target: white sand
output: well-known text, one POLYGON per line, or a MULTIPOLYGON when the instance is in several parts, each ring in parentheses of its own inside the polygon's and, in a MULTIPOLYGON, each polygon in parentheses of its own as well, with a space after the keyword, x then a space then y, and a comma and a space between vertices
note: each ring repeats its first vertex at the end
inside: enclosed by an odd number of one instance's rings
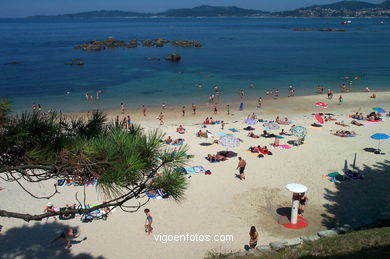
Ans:
MULTIPOLYGON (((368 93, 344 93, 344 103, 339 105, 336 97, 333 101, 326 100, 324 95, 288 98, 276 100, 265 100, 261 109, 255 108, 255 103, 247 104, 243 112, 237 111, 237 104, 231 105, 232 115, 227 115, 225 105, 221 106, 218 116, 212 113, 212 107, 202 106, 196 116, 192 115, 189 106, 185 118, 181 118, 181 108, 169 108, 166 112, 166 125, 159 128, 174 138, 183 137, 189 148, 189 153, 195 156, 190 162, 190 166, 201 165, 212 171, 212 175, 197 174, 191 176, 185 200, 178 204, 170 200, 152 200, 145 206, 150 209, 154 219, 154 234, 202 234, 206 235, 229 234, 234 236, 234 242, 172 242, 164 244, 145 234, 143 226, 144 220, 143 207, 138 213, 125 213, 118 209, 105 221, 96 221, 92 223, 81 223, 79 219, 58 222, 74 226, 79 226, 82 232, 81 239, 87 236, 87 240, 73 246, 69 251, 72 256, 87 253, 94 257, 101 256, 107 258, 202 258, 211 250, 226 252, 242 249, 249 239, 248 233, 250 226, 255 225, 260 233, 259 244, 265 244, 271 241, 312 233, 325 228, 323 221, 327 216, 334 217, 333 212, 326 208, 333 203, 326 198, 326 194, 337 190, 336 185, 322 178, 323 174, 335 171, 341 172, 346 158, 352 164, 355 152, 357 156, 356 166, 360 168, 364 166, 371 167, 389 157, 388 155, 377 155, 364 151, 363 148, 376 147, 377 142, 369 138, 373 133, 382 132, 389 133, 390 117, 377 125, 360 127, 352 125, 346 129, 357 131, 358 136, 351 138, 342 138, 331 135, 330 130, 344 128, 327 121, 321 130, 310 129, 309 125, 314 122, 313 112, 333 112, 338 120, 349 124, 351 120, 347 115, 360 111, 364 114, 371 112, 372 107, 382 107, 386 110, 390 110, 390 93, 377 93, 377 99, 370 99, 368 93), (261 118, 271 120, 278 115, 283 119, 286 115, 294 124, 308 127, 308 133, 304 145, 287 150, 272 149, 273 155, 260 158, 253 156, 246 151, 250 145, 270 145, 274 139, 253 139, 246 136, 244 118, 253 111, 261 118), (201 139, 194 136, 200 128, 200 124, 206 116, 227 122, 226 129, 234 127, 241 131, 233 135, 245 140, 239 147, 230 149, 247 160, 246 181, 235 179, 237 158, 231 158, 227 161, 211 164, 203 158, 209 153, 213 154, 225 148, 220 145, 200 146, 200 142, 208 142, 214 139, 201 139), (284 188, 287 183, 302 183, 308 187, 309 204, 306 209, 305 217, 310 223, 309 227, 303 230, 288 230, 277 223, 278 216, 277 209, 290 206, 291 194, 284 188), (313 106, 315 101, 324 101, 330 104, 328 109, 323 109, 313 106), (180 135, 174 131, 180 122, 187 130, 187 134, 180 135)), ((21 254, 29 249, 45 257, 66 258, 70 254, 63 253, 60 244, 51 249, 47 247, 48 242, 57 235, 52 231, 60 228, 44 221, 39 223, 33 222, 27 223, 27 228, 40 224, 37 232, 31 234, 28 230, 12 229, 26 224, 21 220, 0 218, 0 224, 4 226, 0 247, 0 251, 6 251, 5 258, 12 258, 7 252, 14 252, 19 245, 23 247, 21 254)), ((33 199, 18 187, 1 181, 0 186, 5 188, 1 193, 1 207, 11 211, 41 213, 48 201, 33 199)), ((347 223, 349 216, 364 212, 367 219, 378 217, 380 213, 372 199, 359 199, 363 206, 358 206, 355 199, 345 204, 348 209, 340 223, 347 223)), ((75 202, 75 191, 81 199, 83 187, 59 187, 61 192, 50 200, 57 206, 75 202)), ((131 111, 133 121, 140 122, 146 129, 159 127, 156 117, 160 110, 152 110, 146 119, 138 112, 131 111)), ((364 186, 375 183, 368 177, 360 182, 351 181, 348 189, 351 195, 361 195, 364 186)), ((88 198, 87 202, 94 203, 101 201, 93 187, 87 187, 88 198)), ((32 186, 28 188, 41 194, 48 193, 51 183, 32 186)), ((213 125, 206 128, 217 136, 217 132, 222 132, 219 125, 213 125)), ((390 154, 390 140, 382 142, 381 149, 390 154)), ((264 127, 257 123, 255 133, 260 135, 264 127)), ((296 137, 286 137, 279 142, 285 144, 296 137)), ((384 182, 375 182, 376 186, 371 188, 379 189, 384 182)), ((290 127, 281 126, 287 131, 290 127)), ((112 119, 116 112, 111 112, 112 119)))

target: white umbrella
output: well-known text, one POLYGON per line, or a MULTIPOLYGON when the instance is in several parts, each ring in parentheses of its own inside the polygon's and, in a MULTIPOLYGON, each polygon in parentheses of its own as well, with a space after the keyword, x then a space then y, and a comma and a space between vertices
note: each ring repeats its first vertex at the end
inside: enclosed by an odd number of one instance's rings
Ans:
POLYGON ((301 184, 297 184, 293 183, 294 184, 290 184, 286 185, 286 189, 294 193, 303 193, 307 191, 308 189, 307 187, 301 184))

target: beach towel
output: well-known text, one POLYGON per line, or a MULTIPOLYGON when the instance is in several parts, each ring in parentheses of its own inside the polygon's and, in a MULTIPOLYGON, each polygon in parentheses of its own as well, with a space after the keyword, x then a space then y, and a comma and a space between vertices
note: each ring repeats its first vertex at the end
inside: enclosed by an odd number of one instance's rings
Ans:
POLYGON ((185 141, 182 140, 180 141, 176 144, 177 143, 171 143, 172 146, 179 146, 183 145, 183 142, 185 141))
POLYGON ((257 157, 259 154, 260 153, 252 152, 249 150, 247 151, 250 155, 255 156, 257 157))
POLYGON ((205 172, 205 168, 204 170, 203 166, 193 166, 195 167, 183 168, 178 168, 174 170, 178 172, 179 173, 188 174, 199 173, 203 173, 205 172))
POLYGON ((159 189, 158 188, 155 192, 157 193, 155 194, 150 194, 149 191, 146 191, 145 193, 147 197, 154 199, 160 200, 164 198, 167 198, 168 196, 168 195, 161 193, 163 192, 159 189))
POLYGON ((368 122, 364 123, 364 125, 378 125, 381 123, 377 122, 368 122))
POLYGON ((291 146, 286 144, 282 144, 277 146, 275 146, 271 144, 270 147, 270 148, 279 149, 290 149, 293 147, 291 146))
POLYGON ((310 129, 317 130, 321 130, 322 128, 321 127, 317 127, 309 126, 310 129))
POLYGON ((228 130, 231 130, 229 131, 235 132, 239 132, 237 129, 233 128, 228 130))
POLYGON ((341 181, 345 180, 345 177, 344 176, 337 172, 333 172, 326 175, 326 177, 327 177, 329 181, 333 182, 337 181, 341 181))

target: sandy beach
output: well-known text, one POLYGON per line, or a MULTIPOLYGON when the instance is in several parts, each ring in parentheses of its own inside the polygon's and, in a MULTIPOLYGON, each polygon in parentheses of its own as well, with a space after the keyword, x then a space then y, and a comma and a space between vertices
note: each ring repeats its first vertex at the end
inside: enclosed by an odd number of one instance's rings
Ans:
MULTIPOLYGON (((150 209, 154 219, 154 235, 233 235, 233 241, 223 242, 160 242, 152 235, 148 236, 144 231, 145 216, 142 209, 135 213, 127 213, 118 209, 111 214, 107 221, 100 220, 82 224, 78 218, 66 221, 25 222, 14 219, 0 218, 3 230, 0 236, 0 258, 19 258, 23 255, 31 254, 31 258, 204 258, 209 251, 226 252, 241 250, 249 242, 249 227, 255 225, 260 233, 259 244, 296 236, 312 234, 320 230, 347 223, 352 225, 361 222, 368 222, 390 215, 390 198, 380 194, 389 187, 388 173, 390 169, 390 140, 381 141, 381 150, 387 155, 375 154, 369 150, 377 147, 378 142, 370 138, 373 133, 381 132, 389 134, 390 117, 383 117, 383 121, 369 124, 362 120, 363 126, 352 125, 348 115, 360 112, 366 115, 372 112, 372 107, 381 107, 388 112, 390 108, 390 92, 376 92, 377 98, 368 98, 372 93, 343 93, 343 103, 339 104, 337 93, 332 100, 326 99, 326 95, 318 95, 275 99, 266 97, 259 109, 256 101, 244 101, 244 111, 239 111, 239 103, 230 103, 231 115, 227 114, 226 102, 219 105, 217 114, 213 114, 214 105, 198 104, 196 116, 192 114, 191 104, 186 104, 186 116, 182 116, 181 106, 164 108, 165 124, 160 126, 157 118, 161 108, 148 109, 147 116, 143 116, 141 109, 127 111, 121 116, 119 104, 117 110, 108 112, 109 119, 113 121, 118 114, 121 120, 129 114, 133 122, 142 126, 146 131, 158 128, 174 139, 183 137, 189 153, 194 156, 189 162, 189 166, 199 165, 211 171, 212 175, 192 174, 188 177, 189 186, 184 199, 180 204, 169 199, 157 200, 153 199, 144 207, 150 209), (268 146, 273 142, 273 138, 250 138, 243 128, 247 126, 244 121, 253 111, 259 119, 272 120, 277 116, 291 120, 293 124, 306 127, 308 132, 303 145, 293 146, 294 136, 285 136, 279 143, 291 145, 291 149, 270 149, 274 155, 259 158, 248 152, 248 148, 255 145, 268 146), (288 183, 301 183, 308 187, 307 195, 309 199, 304 215, 309 224, 307 228, 300 230, 290 230, 278 224, 278 219, 285 215, 291 205, 291 193, 284 188, 288 183), (229 133, 231 128, 239 130, 233 135, 243 140, 239 147, 229 148, 247 161, 246 180, 240 181, 236 176, 237 156, 218 163, 210 163, 203 157, 228 149, 219 144, 203 146, 203 142, 212 143, 220 132, 229 133), (80 242, 73 245, 71 249, 63 248, 62 243, 52 247, 48 244, 64 226, 79 226, 81 231, 80 242), (364 174, 364 180, 348 180, 340 182, 330 182, 322 175, 337 171, 341 173, 347 159, 349 168, 353 168, 355 154, 355 170, 364 174), (310 126, 315 120, 313 113, 333 113, 336 121, 327 121, 320 129, 310 126), (218 124, 201 128, 203 120, 207 117, 226 122, 225 130, 218 124), (330 134, 331 130, 352 130, 358 134, 354 137, 340 137, 330 134), (198 138, 195 133, 201 129, 211 131, 215 138, 198 138), (329 107, 325 109, 313 105, 319 101, 328 103, 329 107), (176 129, 181 124, 186 130, 185 134, 177 134, 176 129), (339 126, 334 122, 344 122, 348 127, 339 126)), ((1 200, 4 210, 41 213, 48 201, 33 199, 17 186, 2 182, 1 200)), ((64 186, 59 189, 60 193, 49 200, 59 207, 75 202, 75 193, 82 197, 83 187, 64 186)), ((44 195, 51 191, 54 181, 43 184, 27 185, 31 191, 44 195)), ((87 203, 100 203, 104 198, 97 194, 94 187, 86 187, 87 203)), ((264 129, 261 123, 256 123, 254 133, 260 135, 264 129)), ((288 131, 292 125, 280 125, 280 129, 271 132, 277 135, 281 129, 288 131)))

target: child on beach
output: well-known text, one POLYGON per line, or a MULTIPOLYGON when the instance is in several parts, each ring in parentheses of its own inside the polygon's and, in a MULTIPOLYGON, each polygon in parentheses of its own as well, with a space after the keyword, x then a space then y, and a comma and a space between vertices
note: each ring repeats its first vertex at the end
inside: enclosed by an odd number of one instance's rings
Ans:
POLYGON ((253 249, 257 246, 258 239, 259 235, 255 227, 256 226, 251 226, 249 234, 250 238, 249 243, 249 247, 253 249))
POLYGON ((150 210, 146 208, 144 211, 144 212, 146 216, 145 223, 144 227, 145 225, 145 231, 149 236, 152 233, 153 229, 152 227, 153 219, 150 213, 150 210))
MULTIPOLYGON (((56 206, 55 208, 53 204, 54 203, 49 202, 48 203, 45 209, 44 208, 44 213, 52 212, 56 212, 57 210, 56 206)), ((57 219, 56 216, 52 216, 56 222, 57 219)), ((47 217, 46 220, 47 221, 50 217, 47 217)))
MULTIPOLYGON (((51 240, 51 244, 52 244, 58 240, 60 239, 64 239, 66 243, 66 248, 70 248, 71 246, 71 239, 76 238, 80 236, 80 233, 77 228, 67 228, 61 233, 59 237, 58 237, 52 241, 51 240)), ((85 237, 84 239, 86 239, 85 237)))

